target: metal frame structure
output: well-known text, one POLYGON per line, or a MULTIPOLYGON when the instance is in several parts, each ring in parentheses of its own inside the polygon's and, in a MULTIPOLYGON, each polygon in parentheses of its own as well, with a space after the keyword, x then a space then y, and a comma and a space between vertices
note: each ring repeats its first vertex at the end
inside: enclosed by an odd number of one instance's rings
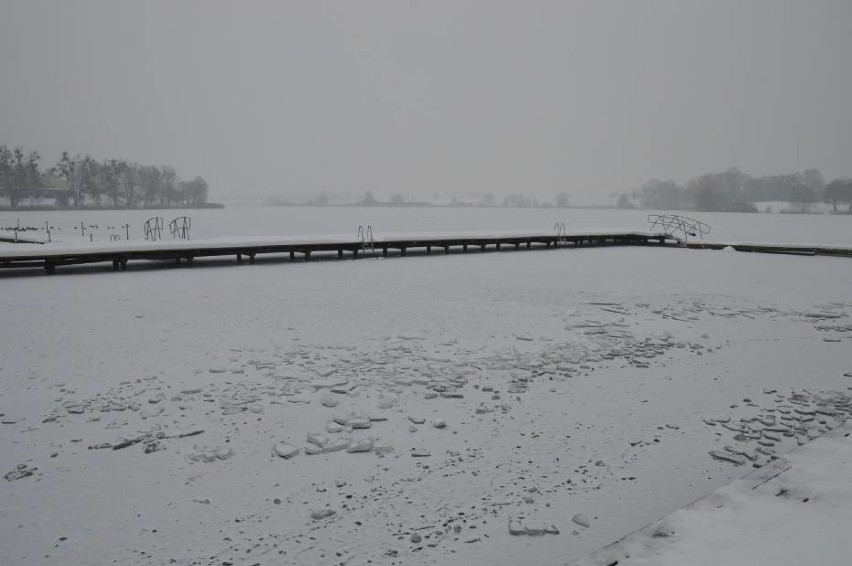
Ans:
POLYGON ((555 245, 559 246, 567 243, 567 237, 566 226, 564 222, 556 222, 554 226, 553 230, 556 235, 556 240, 555 245))
POLYGON ((172 220, 169 225, 170 232, 173 239, 190 240, 189 231, 191 227, 191 218, 187 216, 181 216, 172 220))
POLYGON ((652 231, 656 229, 662 230, 666 236, 678 238, 677 233, 682 234, 682 240, 686 243, 690 236, 703 238, 704 235, 710 233, 711 227, 705 223, 695 219, 683 216, 670 214, 648 214, 648 221, 652 231))
POLYGON ((162 239, 163 219, 162 217, 151 217, 145 222, 143 227, 145 240, 155 241, 162 239))
POLYGON ((362 249, 365 253, 369 251, 370 255, 374 255, 374 242, 372 226, 367 224, 366 229, 363 225, 359 225, 358 232, 358 239, 360 240, 362 249))

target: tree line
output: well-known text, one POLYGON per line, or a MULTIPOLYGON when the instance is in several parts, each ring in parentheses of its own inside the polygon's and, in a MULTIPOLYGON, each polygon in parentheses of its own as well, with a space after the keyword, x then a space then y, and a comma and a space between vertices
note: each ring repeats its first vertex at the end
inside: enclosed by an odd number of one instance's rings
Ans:
POLYGON ((822 201, 833 205, 834 212, 839 204, 848 206, 848 211, 852 214, 852 179, 843 177, 827 183, 818 169, 808 169, 797 173, 759 177, 752 177, 732 167, 724 172, 704 175, 691 179, 682 185, 670 180, 652 180, 645 183, 636 191, 619 196, 618 205, 624 207, 638 205, 643 208, 735 212, 758 212, 755 203, 774 201, 788 202, 796 212, 809 212, 814 203, 822 201))
POLYGON ((279 197, 270 197, 265 200, 265 204, 271 206, 352 206, 375 207, 420 207, 439 206, 462 207, 501 207, 524 208, 570 208, 570 194, 566 191, 561 191, 556 194, 554 201, 546 200, 517 193, 506 195, 500 201, 493 192, 486 192, 467 198, 451 195, 451 200, 442 204, 434 201, 440 201, 442 197, 439 193, 434 193, 432 197, 433 201, 422 200, 400 193, 391 194, 388 200, 380 200, 370 189, 360 195, 349 193, 342 195, 328 191, 324 191, 306 198, 295 200, 290 200, 279 197))
POLYGON ((26 151, 20 147, 11 148, 0 144, 0 195, 7 197, 12 208, 16 208, 27 200, 37 202, 44 198, 55 198, 58 206, 65 207, 104 206, 132 208, 158 206, 166 207, 179 205, 196 206, 207 204, 208 184, 202 177, 197 176, 190 180, 181 180, 174 167, 145 165, 120 159, 96 160, 90 156, 71 155, 65 151, 55 164, 43 170, 40 165, 41 156, 35 151, 26 151))

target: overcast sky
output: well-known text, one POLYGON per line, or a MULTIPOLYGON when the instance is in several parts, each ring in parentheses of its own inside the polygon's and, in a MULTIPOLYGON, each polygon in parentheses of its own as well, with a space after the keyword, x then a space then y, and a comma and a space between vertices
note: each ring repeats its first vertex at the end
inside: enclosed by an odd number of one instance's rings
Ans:
POLYGON ((202 175, 210 182, 212 197, 270 194, 295 195, 321 191, 425 194, 442 193, 522 192, 546 199, 565 189, 577 203, 604 202, 612 192, 634 188, 649 178, 684 179, 735 165, 756 176, 819 167, 827 178, 852 174, 852 4, 851 0, 562 1, 482 0, 376 1, 0 0, 0 143, 38 148, 50 163, 65 149, 101 158, 122 157, 145 163, 174 165, 183 177, 202 175))

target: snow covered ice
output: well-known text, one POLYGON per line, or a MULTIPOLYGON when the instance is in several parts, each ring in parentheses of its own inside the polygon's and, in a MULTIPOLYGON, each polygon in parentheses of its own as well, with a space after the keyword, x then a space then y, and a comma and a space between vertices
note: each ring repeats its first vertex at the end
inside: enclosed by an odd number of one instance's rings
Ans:
POLYGON ((5 479, 0 484, 0 564, 367 564, 494 564, 528 562, 557 565, 576 560, 831 430, 849 418, 852 389, 852 264, 848 260, 670 249, 604 248, 299 264, 276 263, 169 270, 4 278, 3 322, 8 331, 0 348, 0 437, 5 479))
POLYGON ((852 518, 852 493, 849 482, 849 472, 852 465, 852 426, 846 424, 776 461, 764 471, 756 471, 677 511, 578 562, 575 566, 599 566, 616 562, 627 566, 651 564, 662 566, 689 564, 698 566, 770 564, 815 564, 840 566, 848 563, 852 548, 848 535, 848 527, 852 518))

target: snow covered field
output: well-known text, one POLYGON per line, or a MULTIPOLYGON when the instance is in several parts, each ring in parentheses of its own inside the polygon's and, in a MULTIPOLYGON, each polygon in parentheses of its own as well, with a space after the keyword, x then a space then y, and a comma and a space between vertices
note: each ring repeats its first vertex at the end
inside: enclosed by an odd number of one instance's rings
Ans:
MULTIPOLYGON (((298 236, 324 234, 357 234, 359 225, 372 225, 374 233, 497 231, 520 230, 551 233, 555 222, 565 222, 567 231, 614 229, 632 231, 649 229, 647 213, 657 211, 602 209, 427 208, 288 207, 235 206, 222 209, 193 210, 75 211, 30 211, 18 212, 0 211, 0 229, 16 225, 42 227, 48 222, 54 227, 52 238, 64 241, 88 240, 88 236, 108 242, 112 234, 125 239, 127 231, 124 227, 128 223, 131 240, 144 240, 143 224, 151 216, 161 216, 164 220, 164 236, 169 239, 167 226, 172 219, 184 215, 192 218, 191 238, 213 238, 243 236, 298 236), (85 238, 81 237, 80 222, 86 227, 85 238)), ((749 214, 677 212, 707 222, 713 229, 706 239, 711 241, 850 245, 852 241, 852 216, 838 215, 749 214)), ((22 237, 44 237, 44 232, 26 232, 22 237)), ((10 236, 8 231, 0 230, 0 236, 10 236)))
MULTIPOLYGON (((0 450, 5 480, 0 483, 0 564, 453 564, 568 564, 725 484, 843 421, 845 409, 826 416, 824 407, 848 407, 852 383, 852 263, 845 259, 648 248, 598 248, 289 264, 285 262, 199 266, 192 269, 86 273, 1 278, 4 334, 0 352, 0 450)), ((550 228, 555 211, 439 210, 327 209, 332 218, 294 208, 258 213, 247 229, 247 208, 192 213, 199 237, 337 233, 361 223, 398 231, 550 228), (230 222, 206 222, 208 217, 231 210, 230 222)), ((850 244, 849 218, 702 214, 715 239, 850 244)), ((571 227, 646 229, 642 211, 577 212, 571 227)))

